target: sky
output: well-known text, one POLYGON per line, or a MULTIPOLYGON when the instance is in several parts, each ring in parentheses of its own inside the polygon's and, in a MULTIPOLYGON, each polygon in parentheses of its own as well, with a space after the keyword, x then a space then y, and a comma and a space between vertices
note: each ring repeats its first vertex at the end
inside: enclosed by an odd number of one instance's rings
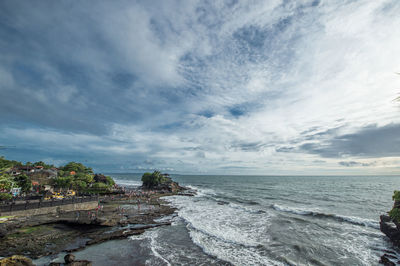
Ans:
POLYGON ((9 159, 24 161, 43 161, 57 165, 73 161, 81 162, 101 172, 142 172, 157 169, 165 172, 187 174, 313 175, 357 174, 400 174, 400 102, 395 100, 400 92, 400 39, 400 1, 394 0, 233 1, 134 1, 128 0, 100 1, 4 0, 0 2, 0 154, 9 159))

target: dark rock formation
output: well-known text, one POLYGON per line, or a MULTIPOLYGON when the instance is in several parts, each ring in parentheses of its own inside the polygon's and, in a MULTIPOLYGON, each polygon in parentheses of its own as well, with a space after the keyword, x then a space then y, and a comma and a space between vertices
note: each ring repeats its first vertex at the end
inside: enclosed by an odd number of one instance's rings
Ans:
POLYGON ((105 175, 99 174, 95 174, 94 179, 95 182, 98 182, 107 183, 107 177, 105 175))
POLYGON ((172 181, 172 179, 168 177, 166 177, 166 181, 160 184, 149 186, 142 186, 142 189, 149 189, 159 191, 163 191, 167 192, 176 193, 184 190, 187 188, 182 187, 176 182, 172 181))
POLYGON ((398 230, 397 226, 388 215, 381 215, 380 218, 380 229, 396 246, 400 246, 400 230, 398 230))
POLYGON ((75 260, 75 256, 72 254, 68 254, 64 256, 64 259, 65 263, 70 263, 74 261, 75 260))
POLYGON ((50 263, 50 266, 62 266, 60 265, 69 266, 91 266, 92 264, 92 262, 85 260, 75 260, 75 256, 72 254, 67 254, 64 258, 65 263, 54 263, 56 262, 50 263))
MULTIPOLYGON (((400 247, 400 231, 397 223, 393 221, 393 219, 387 215, 381 215, 380 218, 380 230, 390 239, 393 244, 399 247, 400 247)), ((397 264, 399 264, 398 258, 393 252, 387 251, 388 252, 383 255, 382 255, 380 260, 379 263, 380 263, 387 266, 392 266, 396 265, 396 263, 392 261, 397 261, 397 264), (393 253, 393 255, 389 254, 387 253, 393 253)))
POLYGON ((382 255, 380 260, 379 263, 384 265, 387 266, 393 266, 397 265, 388 258, 389 255, 385 254, 383 255, 382 255))

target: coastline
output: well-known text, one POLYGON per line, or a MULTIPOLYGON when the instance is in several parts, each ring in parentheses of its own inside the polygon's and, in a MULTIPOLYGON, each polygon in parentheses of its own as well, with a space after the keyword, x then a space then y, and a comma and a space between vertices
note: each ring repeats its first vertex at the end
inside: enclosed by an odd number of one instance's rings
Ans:
MULTIPOLYGON (((123 206, 128 209, 131 205, 134 209, 132 217, 136 216, 135 226, 119 225, 117 229, 127 229, 133 235, 114 236, 89 242, 80 238, 70 242, 71 246, 68 250, 80 260, 90 260, 96 265, 173 265, 178 262, 185 262, 192 265, 241 265, 248 260, 260 265, 300 264, 311 260, 321 262, 337 261, 336 253, 326 253, 326 249, 332 247, 327 245, 316 245, 315 234, 323 235, 325 239, 331 239, 337 243, 337 250, 353 256, 341 261, 346 265, 375 265, 381 258, 382 254, 397 256, 397 252, 379 230, 377 220, 372 213, 380 213, 389 202, 387 197, 371 200, 369 216, 362 209, 351 215, 345 211, 361 206, 354 200, 354 194, 342 194, 343 189, 355 184, 370 184, 373 180, 355 183, 345 177, 348 183, 341 182, 343 186, 332 193, 338 193, 327 199, 316 201, 310 208, 301 203, 296 203, 304 199, 317 198, 322 192, 316 192, 308 185, 321 178, 311 180, 299 189, 299 185, 290 189, 301 193, 291 194, 293 198, 281 200, 281 196, 287 191, 286 182, 280 182, 281 187, 270 188, 270 179, 263 179, 267 185, 259 186, 259 179, 248 179, 246 186, 255 189, 238 193, 239 189, 243 191, 241 182, 233 190, 231 185, 217 179, 200 180, 194 183, 191 176, 176 179, 182 184, 197 191, 196 197, 182 197, 173 195, 183 195, 190 191, 175 193, 154 193, 154 199, 149 205, 155 205, 159 202, 167 207, 179 210, 176 216, 174 209, 170 215, 154 215, 154 223, 168 225, 168 221, 172 222, 172 226, 160 226, 155 228, 147 221, 148 228, 144 228, 136 212, 138 202, 129 202, 130 199, 115 199, 103 205, 113 205, 113 209, 123 206), (306 252, 308 248, 318 249, 325 257, 306 252), (323 227, 338 230, 336 235, 319 230, 323 227), (281 252, 281 247, 298 253, 286 255, 281 252), (338 208, 327 208, 331 203, 340 204, 338 208), (352 239, 341 237, 343 232, 351 235, 352 239), (350 242, 355 248, 351 250, 345 249, 350 242), (305 231, 301 230, 306 223, 310 230, 305 231), (338 201, 336 195, 344 197, 344 201, 338 201), (289 229, 281 224, 294 226, 289 229), (85 241, 83 246, 78 240, 85 241), (312 197, 308 196, 312 190, 312 197)), ((34 260, 35 265, 47 265, 51 262, 60 263, 68 252, 60 252, 34 260)), ((145 207, 147 198, 145 196, 141 205, 141 211, 146 218, 152 213, 145 207)), ((371 191, 357 189, 363 203, 369 196, 371 191)), ((327 181, 338 183, 336 179, 321 179, 328 188, 327 181)), ((382 190, 386 194, 390 193, 392 184, 382 190)), ((97 235, 105 235, 97 228, 92 234, 97 235)), ((104 227, 111 231, 112 226, 104 227)), ((84 224, 77 226, 84 228, 84 224)))
MULTIPOLYGON (((130 189, 120 196, 104 196, 99 199, 99 207, 94 210, 64 212, 60 211, 54 214, 49 214, 20 217, 11 217, 0 224, 1 231, 5 233, 0 244, 0 257, 8 257, 17 254, 36 260, 43 261, 48 261, 39 265, 46 265, 62 252, 70 253, 82 250, 89 246, 102 243, 107 241, 126 238, 130 236, 143 234, 148 229, 156 227, 170 225, 170 221, 164 222, 161 218, 171 215, 177 210, 169 205, 162 197, 176 195, 181 195, 179 191, 167 193, 158 191, 130 189)), ((181 187, 180 192, 185 189, 181 187)))

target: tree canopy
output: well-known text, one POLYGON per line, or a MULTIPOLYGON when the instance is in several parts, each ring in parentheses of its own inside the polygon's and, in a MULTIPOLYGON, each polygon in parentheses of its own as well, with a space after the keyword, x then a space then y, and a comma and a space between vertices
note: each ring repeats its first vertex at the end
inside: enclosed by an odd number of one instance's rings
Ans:
POLYGON ((75 173, 93 174, 93 172, 92 168, 84 166, 83 164, 74 162, 69 162, 69 163, 65 165, 66 166, 59 168, 68 174, 72 171, 77 172, 75 173))
POLYGON ((150 187, 157 186, 157 185, 165 183, 169 179, 162 175, 160 171, 155 171, 152 173, 147 172, 143 174, 141 179, 144 187, 150 187))
POLYGON ((0 156, 0 172, 5 169, 11 168, 12 167, 22 165, 22 163, 17 161, 12 160, 8 160, 6 159, 2 156, 0 156))

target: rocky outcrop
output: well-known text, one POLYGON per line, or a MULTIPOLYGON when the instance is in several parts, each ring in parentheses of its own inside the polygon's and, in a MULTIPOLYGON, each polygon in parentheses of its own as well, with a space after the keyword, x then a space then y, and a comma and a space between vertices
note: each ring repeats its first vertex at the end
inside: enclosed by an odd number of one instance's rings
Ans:
POLYGON ((94 181, 97 182, 107 183, 107 177, 105 175, 101 174, 95 174, 94 177, 94 181))
POLYGON ((34 266, 31 259, 27 258, 23 256, 17 255, 16 255, 6 258, 0 260, 0 265, 3 266, 34 266))
POLYGON ((380 218, 380 229, 395 245, 400 246, 400 230, 398 230, 397 226, 388 215, 381 215, 380 218))
MULTIPOLYGON (((380 230, 390 239, 393 244, 399 247, 400 247, 400 232, 398 224, 391 219, 388 215, 381 215, 380 218, 380 230)), ((386 251, 388 252, 381 256, 379 263, 388 266, 397 265, 395 264, 400 264, 399 258, 397 257, 395 253, 391 254, 387 254, 391 251, 386 251)))
POLYGON ((62 266, 60 265, 69 266, 91 266, 92 264, 92 262, 85 260, 75 260, 75 256, 72 254, 67 254, 64 258, 65 263, 57 263, 53 262, 48 265, 53 266, 62 266))
POLYGON ((382 255, 380 260, 379 263, 384 265, 387 266, 394 266, 397 265, 388 258, 391 257, 393 259, 394 256, 388 255, 389 254, 385 254, 383 255, 382 255))
POLYGON ((167 195, 164 193, 154 194, 143 196, 125 196, 113 198, 108 201, 101 200, 100 203, 101 208, 97 210, 64 212, 54 213, 43 215, 15 217, 0 224, 0 256, 8 257, 15 254, 19 254, 35 258, 58 253, 62 251, 71 252, 82 249, 89 245, 97 244, 105 241, 124 238, 143 233, 145 229, 165 225, 169 225, 171 223, 158 223, 154 221, 155 219, 173 214, 176 209, 169 207, 159 197, 167 195), (142 209, 139 209, 139 204, 142 209))
POLYGON ((168 192, 175 193, 186 190, 186 188, 181 186, 176 182, 172 181, 172 179, 168 178, 167 179, 167 180, 160 184, 155 185, 151 186, 142 186, 142 189, 149 189, 159 191, 163 191, 168 192))

